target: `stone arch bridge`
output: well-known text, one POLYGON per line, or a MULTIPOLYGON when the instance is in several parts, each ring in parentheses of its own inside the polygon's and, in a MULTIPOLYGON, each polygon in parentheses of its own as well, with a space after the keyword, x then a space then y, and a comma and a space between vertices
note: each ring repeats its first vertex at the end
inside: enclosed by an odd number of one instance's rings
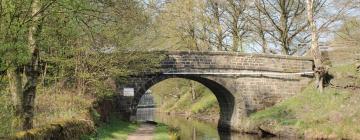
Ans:
POLYGON ((119 110, 123 115, 129 117, 135 114, 140 99, 151 86, 166 79, 173 78, 183 78, 193 80, 198 82, 210 89, 217 98, 220 108, 220 117, 218 125, 219 129, 226 131, 231 130, 238 130, 242 120, 254 112, 271 106, 300 92, 313 78, 313 62, 311 58, 305 57, 301 57, 261 54, 249 54, 229 52, 164 52, 166 57, 161 63, 161 67, 159 72, 149 72, 125 78, 128 80, 117 81, 117 89, 120 101, 118 102, 119 110), (126 96, 124 90, 133 89, 134 96, 126 96))

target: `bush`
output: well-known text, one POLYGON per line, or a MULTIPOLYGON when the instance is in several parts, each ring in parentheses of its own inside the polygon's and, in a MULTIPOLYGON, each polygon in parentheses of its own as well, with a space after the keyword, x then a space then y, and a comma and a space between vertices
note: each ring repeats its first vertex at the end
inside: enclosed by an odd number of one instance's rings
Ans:
POLYGON ((94 99, 93 98, 89 96, 76 94, 72 92, 68 92, 64 91, 60 94, 46 93, 39 94, 36 99, 36 104, 34 120, 34 127, 38 127, 62 120, 83 119, 90 120, 89 108, 90 108, 94 99))
POLYGON ((16 130, 16 118, 14 115, 14 109, 12 105, 11 104, 11 98, 9 94, 5 93, 0 91, 0 125, 0 140, 2 136, 3 137, 4 137, 12 135, 16 130))

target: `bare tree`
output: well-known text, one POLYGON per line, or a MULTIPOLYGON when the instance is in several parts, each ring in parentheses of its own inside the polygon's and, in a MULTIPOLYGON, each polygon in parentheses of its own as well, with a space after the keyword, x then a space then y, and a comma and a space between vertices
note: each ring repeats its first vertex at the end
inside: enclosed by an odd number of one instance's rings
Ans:
POLYGON ((248 21, 250 22, 251 26, 250 25, 250 30, 252 34, 253 41, 260 45, 262 49, 262 53, 268 53, 270 52, 270 48, 268 46, 267 33, 269 24, 267 23, 267 19, 261 12, 261 7, 259 6, 260 0, 256 0, 255 2, 251 3, 254 6, 251 6, 251 10, 248 11, 251 11, 247 13, 248 21))
POLYGON ((293 42, 295 37, 296 37, 308 27, 308 23, 304 21, 304 17, 305 5, 302 0, 259 0, 256 4, 257 9, 264 15, 271 24, 273 28, 266 32, 273 37, 281 46, 282 54, 291 55, 295 53, 297 49, 290 48, 293 42))
POLYGON ((247 24, 247 20, 245 12, 247 5, 246 0, 227 0, 227 5, 226 10, 228 15, 229 15, 227 24, 229 24, 227 26, 232 35, 232 51, 239 51, 239 45, 240 47, 240 51, 244 52, 243 43, 244 37, 247 32, 248 34, 247 24))
POLYGON ((224 43, 225 33, 224 29, 223 28, 223 21, 224 11, 225 11, 222 6, 223 6, 223 2, 222 2, 218 0, 208 0, 208 10, 209 18, 211 22, 212 28, 211 32, 213 35, 214 41, 212 42, 218 51, 227 50, 227 48, 224 43))

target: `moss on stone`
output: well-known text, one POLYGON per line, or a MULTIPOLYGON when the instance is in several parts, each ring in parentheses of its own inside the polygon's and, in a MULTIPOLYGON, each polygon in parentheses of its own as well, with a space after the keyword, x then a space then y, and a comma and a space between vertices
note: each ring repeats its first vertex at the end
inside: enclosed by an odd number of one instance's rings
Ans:
POLYGON ((32 130, 23 131, 16 133, 14 137, 11 139, 20 140, 49 140, 53 139, 62 140, 73 140, 80 139, 81 136, 91 133, 95 131, 95 128, 92 122, 87 120, 70 120, 66 121, 63 121, 46 125, 42 127, 31 129, 32 130))

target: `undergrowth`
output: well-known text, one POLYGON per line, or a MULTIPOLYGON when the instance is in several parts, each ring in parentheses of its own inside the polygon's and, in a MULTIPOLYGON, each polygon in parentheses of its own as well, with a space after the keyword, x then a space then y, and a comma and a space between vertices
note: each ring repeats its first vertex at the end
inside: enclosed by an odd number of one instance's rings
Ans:
POLYGON ((34 120, 34 126, 36 127, 44 125, 61 120, 79 119, 83 119, 90 120, 89 109, 94 99, 92 97, 81 94, 77 94, 72 92, 63 91, 62 93, 42 93, 38 95, 35 102, 36 106, 34 120))

